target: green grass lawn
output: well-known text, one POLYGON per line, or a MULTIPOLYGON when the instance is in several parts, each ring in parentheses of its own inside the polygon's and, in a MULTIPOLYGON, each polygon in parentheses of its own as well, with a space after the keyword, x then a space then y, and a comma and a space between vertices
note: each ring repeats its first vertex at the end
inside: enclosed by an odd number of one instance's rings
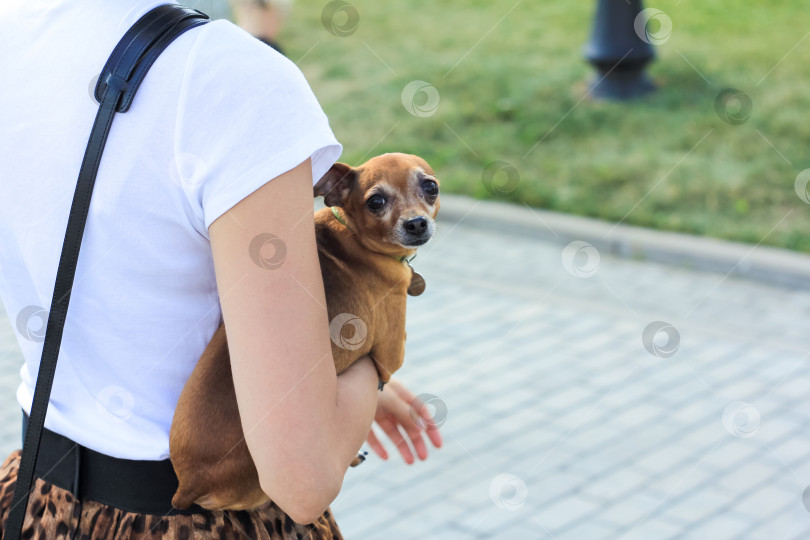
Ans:
MULTIPOLYGON (((595 1, 562 2, 469 0, 389 2, 350 0, 360 17, 356 31, 346 38, 327 33, 320 19, 325 0, 298 0, 281 41, 309 80, 345 150, 342 160, 354 164, 387 150, 416 153, 428 160, 439 175, 443 191, 492 198, 631 224, 785 247, 810 253, 810 206, 799 199, 793 185, 799 172, 809 167, 810 120, 810 1, 744 2, 687 0, 645 4, 667 12, 674 26, 670 40, 657 48, 658 57, 648 71, 661 89, 642 100, 623 104, 596 102, 584 98, 592 71, 582 58, 582 46, 588 41, 595 1), (732 86, 750 95, 753 107, 749 120, 737 126, 726 123, 716 115, 714 104, 719 91, 732 86), (433 116, 416 117, 403 108, 401 92, 414 79, 433 84, 441 98, 433 116), (493 195, 481 180, 488 163, 505 161, 520 173, 515 190, 493 195)), ((504 183, 504 174, 494 177, 496 186, 504 183)))

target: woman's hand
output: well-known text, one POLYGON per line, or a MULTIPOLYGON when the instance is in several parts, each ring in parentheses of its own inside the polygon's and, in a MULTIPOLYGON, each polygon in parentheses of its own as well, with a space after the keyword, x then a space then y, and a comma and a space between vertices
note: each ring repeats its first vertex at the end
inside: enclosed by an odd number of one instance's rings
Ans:
MULTIPOLYGON (((442 440, 438 427, 431 416, 428 407, 416 397, 398 380, 391 378, 378 397, 376 412, 374 419, 377 424, 388 436, 397 447, 405 462, 411 465, 414 461, 411 445, 421 461, 427 459, 427 447, 423 438, 425 433, 435 448, 441 448, 442 440), (402 432, 410 439, 410 447, 402 432)), ((367 441, 376 454, 384 460, 388 460, 388 453, 380 442, 372 429, 367 437, 367 441)))

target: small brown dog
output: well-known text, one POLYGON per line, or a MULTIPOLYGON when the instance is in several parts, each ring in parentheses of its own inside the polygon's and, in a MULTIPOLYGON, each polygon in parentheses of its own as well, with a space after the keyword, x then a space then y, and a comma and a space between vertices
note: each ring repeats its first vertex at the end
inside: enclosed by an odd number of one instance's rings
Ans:
MULTIPOLYGON (((433 236, 439 204, 439 184, 430 166, 418 156, 394 153, 373 158, 356 169, 338 162, 316 183, 314 196, 323 195, 327 207, 315 213, 315 230, 329 316, 333 355, 337 373, 341 373, 360 357, 368 354, 374 359, 381 381, 385 383, 402 364, 404 355, 406 296, 422 294, 425 281, 409 266, 408 259, 433 236)), ((180 483, 171 503, 182 510, 194 503, 208 509, 252 509, 268 501, 268 496, 261 490, 257 472, 244 439, 233 383, 225 329, 223 324, 216 331, 182 391, 174 416, 170 434, 170 455, 180 483)), ((363 460, 358 456, 352 466, 363 460)))

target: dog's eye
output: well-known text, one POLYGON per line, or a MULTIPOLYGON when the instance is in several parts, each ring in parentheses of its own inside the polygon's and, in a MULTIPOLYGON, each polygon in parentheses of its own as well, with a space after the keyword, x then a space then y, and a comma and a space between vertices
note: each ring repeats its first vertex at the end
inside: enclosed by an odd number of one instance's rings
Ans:
POLYGON ((366 205, 369 210, 374 211, 379 211, 385 204, 385 199, 382 195, 374 194, 366 200, 366 205))
POLYGON ((422 184, 422 188, 425 194, 429 196, 434 196, 438 195, 439 190, 438 185, 435 181, 431 180, 425 180, 422 184))

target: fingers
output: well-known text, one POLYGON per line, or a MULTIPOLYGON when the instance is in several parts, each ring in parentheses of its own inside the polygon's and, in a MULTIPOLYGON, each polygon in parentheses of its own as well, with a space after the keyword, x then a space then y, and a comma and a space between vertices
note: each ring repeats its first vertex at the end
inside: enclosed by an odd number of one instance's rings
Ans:
MULTIPOLYGON (((378 414, 374 419, 396 446, 406 463, 410 464, 414 462, 414 451, 419 460, 426 460, 428 455, 427 445, 423 437, 423 430, 435 448, 440 448, 442 444, 442 439, 438 426, 432 417, 430 408, 426 406, 422 400, 415 396, 398 379, 391 379, 383 392, 388 394, 384 401, 380 395, 378 414), (407 440, 403 435, 402 431, 407 435, 407 440)), ((375 435, 371 433, 368 440, 375 452, 380 455, 380 451, 386 452, 375 435), (372 444, 372 437, 376 445, 372 444)))
POLYGON ((426 449, 421 437, 421 426, 416 422, 419 418, 411 409, 409 405, 410 401, 405 398, 410 394, 405 388, 405 395, 400 390, 401 384, 397 384, 393 388, 395 392, 387 402, 385 413, 388 418, 392 420, 395 424, 399 424, 411 440, 421 460, 426 458, 426 449))
POLYGON ((411 464, 414 462, 414 458, 410 448, 397 427, 397 425, 390 417, 378 421, 378 424, 397 447, 400 453, 407 464, 411 464))
POLYGON ((415 398, 414 394, 408 390, 402 382, 398 379, 392 379, 393 384, 392 389, 407 403, 411 403, 415 398))
POLYGON ((384 447, 380 442, 372 428, 369 432, 367 439, 368 444, 377 455, 384 460, 388 460, 388 454, 384 447))
POLYGON ((423 461, 427 459, 427 446, 425 446, 425 442, 422 438, 422 433, 419 429, 415 427, 412 429, 406 427, 405 431, 410 439, 417 456, 423 461))
POLYGON ((441 448, 443 442, 441 434, 438 427, 428 427, 426 430, 428 437, 435 448, 441 448))
POLYGON ((427 428, 425 431, 432 445, 437 449, 442 447, 443 441, 440 431, 436 428, 427 428))
POLYGON ((430 408, 425 405, 418 397, 414 397, 411 402, 411 410, 415 412, 415 415, 428 436, 428 437, 435 448, 440 448, 442 444, 442 439, 439 428, 431 414, 430 408))
POLYGON ((428 454, 426 445, 422 436, 422 427, 417 422, 419 418, 412 410, 410 406, 405 401, 400 401, 396 409, 392 412, 396 420, 404 430, 408 436, 416 453, 420 460, 427 459, 428 454))

